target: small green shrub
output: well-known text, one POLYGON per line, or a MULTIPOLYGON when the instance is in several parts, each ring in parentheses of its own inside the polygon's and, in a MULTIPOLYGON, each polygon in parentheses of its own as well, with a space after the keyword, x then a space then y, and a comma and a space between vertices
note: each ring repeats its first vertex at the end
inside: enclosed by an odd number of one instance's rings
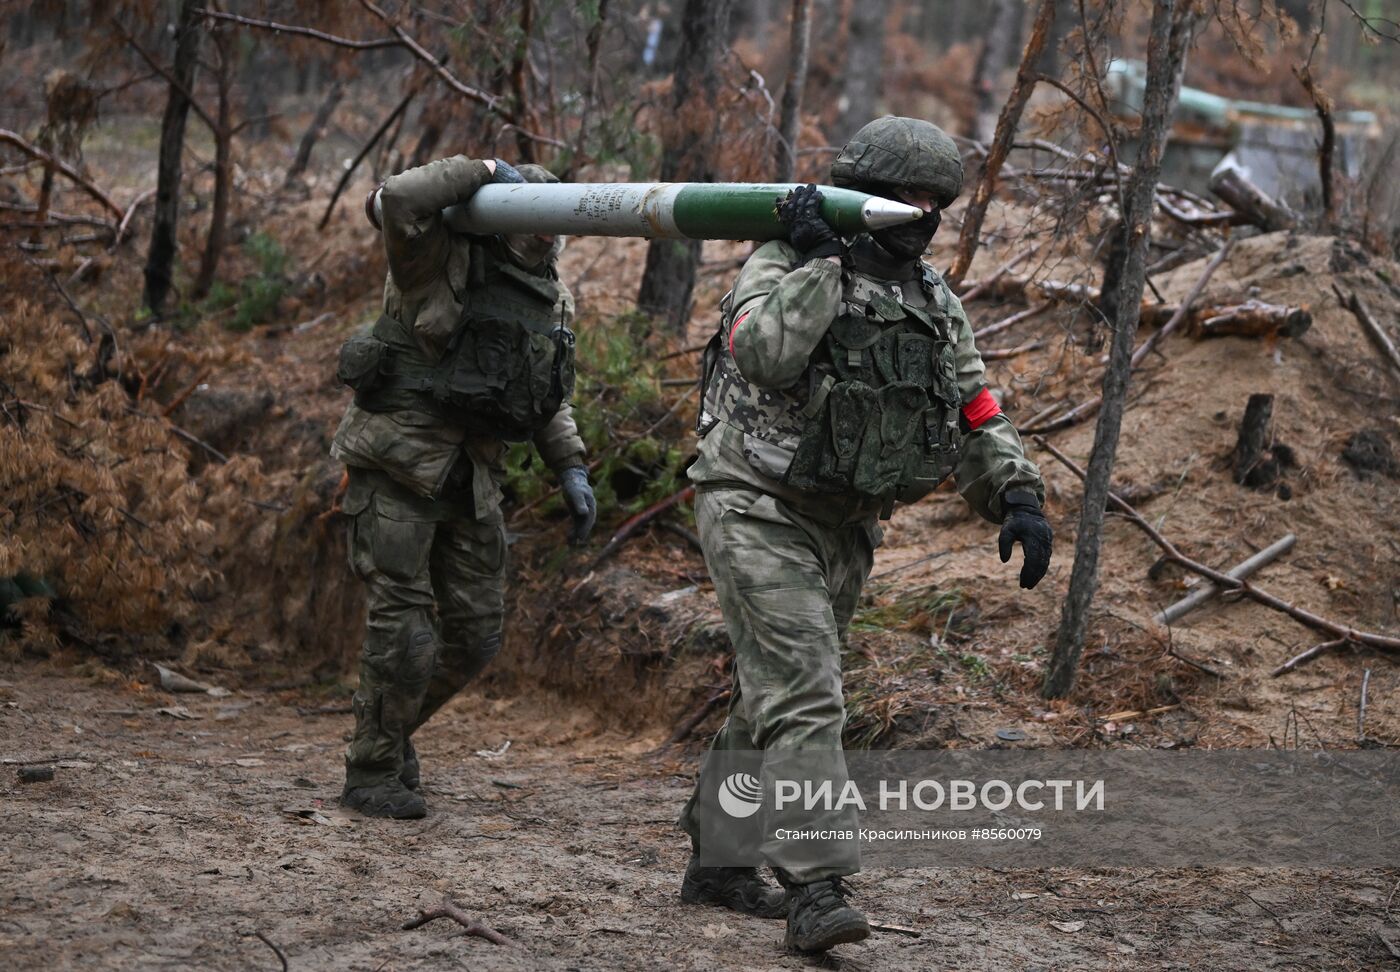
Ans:
MULTIPOLYGON (((573 413, 591 462, 599 462, 591 475, 602 521, 631 514, 684 488, 683 465, 686 455, 675 439, 675 424, 669 423, 652 435, 641 435, 671 408, 675 397, 665 397, 654 363, 664 351, 660 338, 652 332, 652 320, 643 314, 628 313, 605 319, 586 319, 577 325, 577 374, 573 413)), ((529 504, 554 488, 553 478, 529 443, 514 444, 507 458, 507 487, 518 503, 529 504)), ((562 509, 562 499, 557 495, 540 506, 541 513, 555 513, 562 509)))
POLYGON ((236 291, 222 282, 215 282, 206 301, 206 308, 212 311, 223 310, 236 305, 233 316, 226 326, 234 332, 246 332, 254 326, 270 319, 287 290, 288 280, 286 275, 287 255, 281 244, 267 233, 254 233, 242 246, 257 268, 257 272, 245 277, 236 291))

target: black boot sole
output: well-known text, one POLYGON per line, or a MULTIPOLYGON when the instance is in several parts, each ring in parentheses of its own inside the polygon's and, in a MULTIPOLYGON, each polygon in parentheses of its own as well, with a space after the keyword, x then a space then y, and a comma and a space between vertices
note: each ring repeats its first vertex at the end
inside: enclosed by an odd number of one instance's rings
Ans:
POLYGON ((427 817, 427 808, 425 803, 400 809, 393 809, 380 805, 367 802, 362 803, 353 799, 347 800, 343 794, 340 801, 341 808, 355 811, 366 817, 407 820, 412 819, 421 819, 427 817))
POLYGON ((767 919, 785 918, 789 912, 786 897, 779 906, 752 905, 741 900, 735 900, 685 880, 682 886, 680 897, 683 903, 719 907, 749 916, 767 919))
POLYGON ((797 943, 790 931, 785 937, 785 943, 788 948, 805 953, 817 953, 826 951, 837 945, 855 943, 867 939, 871 933, 867 920, 849 922, 831 929, 819 937, 804 944, 797 943))

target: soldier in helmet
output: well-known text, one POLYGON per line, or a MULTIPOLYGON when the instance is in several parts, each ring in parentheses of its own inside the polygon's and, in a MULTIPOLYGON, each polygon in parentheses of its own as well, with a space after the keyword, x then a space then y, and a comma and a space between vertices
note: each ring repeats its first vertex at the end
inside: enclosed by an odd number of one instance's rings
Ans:
POLYGON ((531 234, 479 237, 455 233, 444 223, 443 208, 466 202, 486 182, 558 181, 543 168, 455 156, 392 176, 367 201, 367 214, 382 233, 389 266, 381 316, 370 332, 350 339, 341 350, 339 376, 355 393, 335 436, 331 455, 347 464, 349 484, 342 508, 350 518, 350 567, 367 586, 368 622, 353 708, 356 725, 347 753, 343 805, 375 817, 416 818, 426 814, 412 734, 497 655, 501 642, 506 541, 500 503, 507 441, 530 441, 558 478, 573 518, 572 543, 586 540, 597 514, 584 462, 584 448, 567 402, 573 383, 572 298, 554 270, 560 242, 531 234))
MULTIPOLYGON (((831 166, 833 183, 919 206, 926 215, 912 222, 843 240, 820 216, 821 193, 813 185, 796 189, 778 206, 789 240, 766 243, 748 259, 723 307, 722 327, 707 351, 698 459, 689 472, 697 487, 696 516, 705 556, 735 649, 734 682, 729 717, 713 742, 713 751, 762 750, 763 773, 795 753, 830 752, 834 774, 845 773, 840 743, 845 716, 839 653, 887 520, 896 502, 914 502, 952 474, 963 498, 987 520, 1000 525, 999 554, 1006 563, 1017 541, 1024 547, 1020 586, 1034 588, 1049 568, 1053 532, 1041 511, 1045 490, 1037 467, 1026 458, 1018 434, 985 386, 984 367, 960 302, 921 257, 962 184, 961 158, 948 135, 924 120, 886 116, 859 129, 831 166)), ((773 840, 756 845, 754 857, 772 865, 787 894, 763 882, 756 867, 707 866, 706 842, 733 836, 737 822, 720 817, 698 788, 680 818, 695 851, 684 877, 681 897, 759 915, 786 915, 788 945, 815 952, 869 935, 866 918, 847 903, 842 877, 860 868, 854 841, 827 841, 794 860, 773 840)))

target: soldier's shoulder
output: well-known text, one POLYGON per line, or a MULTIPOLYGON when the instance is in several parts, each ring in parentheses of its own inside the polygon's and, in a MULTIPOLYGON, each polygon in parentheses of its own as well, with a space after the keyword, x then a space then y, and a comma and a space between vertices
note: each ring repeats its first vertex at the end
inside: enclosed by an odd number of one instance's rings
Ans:
POLYGON ((771 289, 774 281, 790 272, 801 260, 797 252, 786 240, 771 240, 761 245, 748 257, 735 280, 734 290, 737 294, 755 289, 771 289))
POLYGON ((780 266, 786 271, 791 269, 800 259, 798 252, 788 241, 779 239, 767 241, 758 247, 745 263, 742 273, 752 269, 780 266))

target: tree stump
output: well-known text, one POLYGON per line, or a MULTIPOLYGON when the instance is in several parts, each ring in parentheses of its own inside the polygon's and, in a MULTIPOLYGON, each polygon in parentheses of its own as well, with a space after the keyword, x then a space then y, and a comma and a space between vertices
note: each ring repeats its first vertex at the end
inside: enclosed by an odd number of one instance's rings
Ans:
POLYGON ((1238 484, 1261 491, 1277 488, 1281 499, 1289 499, 1292 490, 1282 482, 1283 470, 1296 465, 1293 449, 1273 440, 1271 426, 1273 395, 1255 393, 1249 397, 1240 425, 1237 442, 1231 457, 1234 481, 1238 484))

